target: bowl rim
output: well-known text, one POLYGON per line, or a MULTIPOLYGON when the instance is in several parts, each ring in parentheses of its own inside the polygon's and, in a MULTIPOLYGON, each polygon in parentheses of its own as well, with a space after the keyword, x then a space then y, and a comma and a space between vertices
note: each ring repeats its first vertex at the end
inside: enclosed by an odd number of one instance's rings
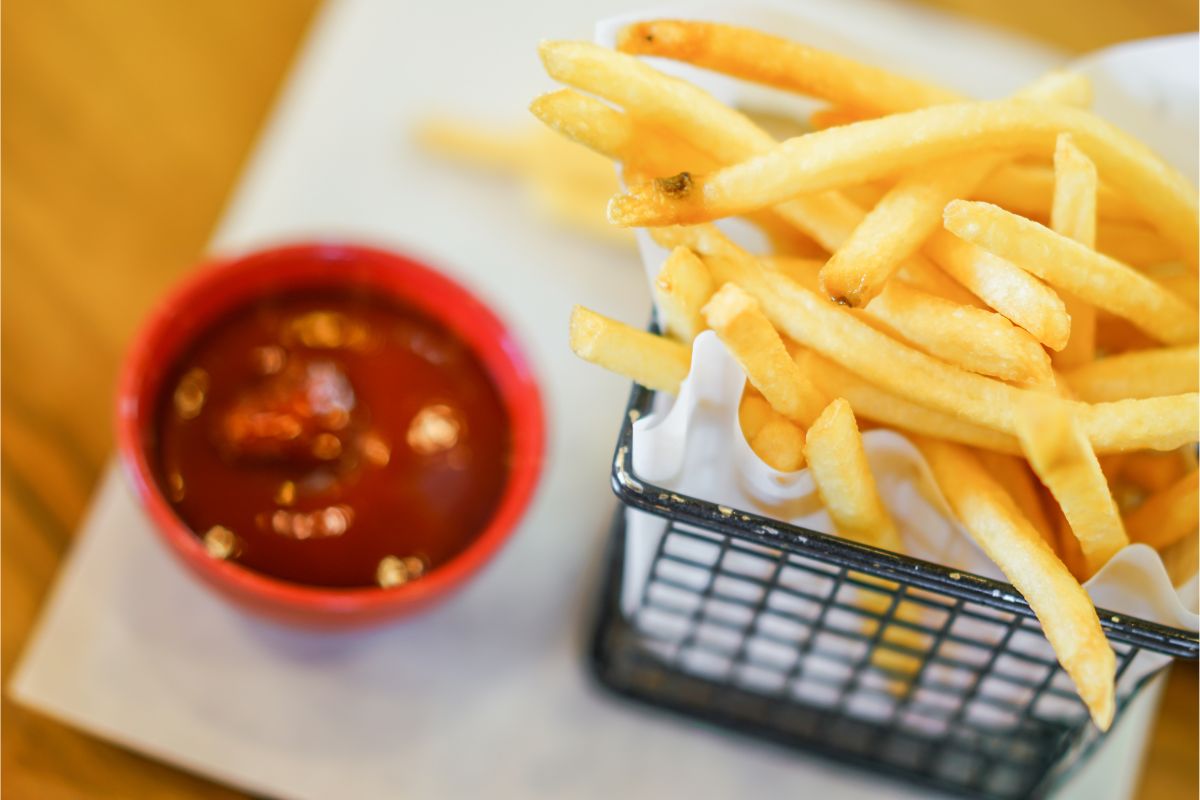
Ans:
POLYGON ((537 489, 545 451, 545 417, 539 388, 528 359, 507 325, 486 304, 458 282, 412 257, 376 247, 333 240, 317 240, 279 245, 211 259, 191 271, 156 304, 135 335, 127 351, 117 380, 115 426, 118 454, 125 473, 160 539, 201 578, 258 609, 297 619, 343 617, 348 619, 392 616, 450 594, 483 568, 514 534, 537 489), (463 551, 417 580, 394 587, 321 587, 289 582, 207 554, 200 537, 177 515, 159 487, 145 438, 146 425, 154 426, 163 377, 171 371, 182 352, 231 311, 269 293, 321 286, 368 286, 413 307, 451 330, 482 360, 505 405, 512 437, 508 480, 493 516, 463 551), (176 338, 174 352, 162 353, 161 344, 170 326, 178 326, 182 309, 193 307, 199 298, 207 298, 217 310, 176 338), (248 283, 252 287, 229 295, 235 299, 221 300, 221 290, 248 283), (353 268, 324 272, 319 266, 339 262, 353 268), (408 279, 416 289, 406 295, 400 287, 408 279), (302 278, 288 278, 291 269, 302 278))

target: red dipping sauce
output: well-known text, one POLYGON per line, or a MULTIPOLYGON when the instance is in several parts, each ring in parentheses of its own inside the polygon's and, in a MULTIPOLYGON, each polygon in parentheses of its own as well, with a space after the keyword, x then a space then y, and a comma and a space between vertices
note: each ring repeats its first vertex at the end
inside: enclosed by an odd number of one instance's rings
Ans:
POLYGON ((256 300, 218 320, 178 361, 158 403, 150 447, 161 492, 211 554, 284 581, 326 587, 394 586, 418 579, 466 549, 495 513, 507 483, 513 438, 502 399, 480 359, 448 329, 417 311, 365 291, 347 288, 303 291, 256 300))

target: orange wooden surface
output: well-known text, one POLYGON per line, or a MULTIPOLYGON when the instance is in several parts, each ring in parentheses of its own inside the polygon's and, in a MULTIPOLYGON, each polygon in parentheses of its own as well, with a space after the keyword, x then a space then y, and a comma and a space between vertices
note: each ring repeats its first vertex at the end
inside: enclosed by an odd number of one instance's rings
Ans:
MULTIPOLYGON (((316 4, 314 0, 207 0, 195 3, 142 0, 8 0, 0 21, 0 139, 2 146, 0 245, 3 284, 0 351, 3 361, 0 456, 2 503, 2 642, 0 664, 6 674, 19 653, 110 449, 110 397, 117 361, 134 325, 164 288, 199 256, 316 4)), ((2 795, 19 798, 222 798, 242 795, 132 754, 3 701, 2 795)), ((1196 3, 1181 0, 1146 4, 1132 0, 1006 0, 927 0, 929 4, 982 18, 1078 51, 1123 39, 1196 28, 1196 3)), ((1195 797, 1197 784, 1197 672, 1193 666, 1175 669, 1139 796, 1147 799, 1195 797)))

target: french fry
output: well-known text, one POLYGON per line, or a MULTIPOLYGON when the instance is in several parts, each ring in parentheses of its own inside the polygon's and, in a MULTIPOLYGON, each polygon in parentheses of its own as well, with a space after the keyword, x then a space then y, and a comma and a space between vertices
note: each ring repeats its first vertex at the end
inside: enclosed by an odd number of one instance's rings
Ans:
MULTIPOLYGON (((1011 435, 1016 435, 1015 405, 1030 393, 1016 387, 948 365, 877 331, 848 310, 832 304, 780 274, 772 272, 710 225, 687 228, 672 228, 659 232, 655 238, 672 246, 685 243, 703 256, 716 282, 734 282, 753 295, 770 321, 793 341, 813 349, 888 391, 918 404, 1011 435)), ((1091 405, 1078 403, 1072 405, 1093 444, 1099 453, 1136 449, 1174 449, 1197 439, 1200 422, 1195 415, 1196 394, 1091 405)))
MULTIPOLYGON (((849 239, 835 252, 822 271, 822 287, 831 298, 859 308, 876 295, 900 263, 915 252, 931 233, 940 227, 942 211, 948 202, 967 195, 1004 160, 1003 155, 972 153, 918 167, 900 179, 871 210, 849 239)), ((1053 73, 1018 93, 1020 99, 1060 102, 1074 100, 1090 102, 1090 87, 1082 77, 1068 73, 1053 73)))
POLYGON ((937 412, 888 392, 810 350, 801 350, 795 357, 802 370, 826 395, 846 398, 858 417, 874 421, 899 430, 947 439, 951 441, 1001 453, 1020 454, 1020 445, 1014 437, 937 412))
POLYGON ((815 130, 821 130, 860 121, 871 118, 876 115, 840 106, 832 106, 813 111, 809 118, 810 127, 815 130))
MULTIPOLYGON (((717 101, 714 97, 689 83, 660 73, 636 58, 584 42, 542 42, 538 50, 549 76, 622 106, 644 126, 667 132, 721 164, 732 163, 772 149, 775 139, 744 114, 717 101)), ((863 213, 857 206, 835 193, 819 193, 778 203, 773 212, 829 250, 848 235, 863 213)), ((554 102, 548 94, 533 107, 534 113, 568 136, 619 159, 634 159, 636 154, 617 148, 615 135, 603 141, 588 129, 605 121, 604 113, 575 99, 572 106, 554 102)), ((665 159, 639 156, 648 176, 667 174, 658 167, 665 159)), ((604 106, 611 114, 621 114, 604 106)))
POLYGON ((972 372, 1030 386, 1053 387, 1054 379, 1049 356, 1033 337, 999 314, 978 308, 961 306, 892 280, 866 307, 864 311, 928 354, 972 372))
POLYGON ((739 404, 739 424, 746 440, 750 442, 772 416, 777 413, 771 408, 769 403, 748 383, 739 404))
POLYGON ((680 169, 694 169, 704 165, 711 167, 718 162, 668 131, 634 119, 594 98, 569 89, 564 89, 541 95, 531 103, 530 110, 546 126, 569 139, 607 157, 621 162, 633 173, 652 175, 670 174, 680 169))
POLYGON ((701 309, 711 296, 714 289, 712 279, 702 261, 691 251, 685 247, 677 247, 670 253, 654 282, 653 290, 657 306, 662 315, 665 333, 689 344, 705 327, 701 309))
MULTIPOLYGON (((609 197, 619 186, 611 164, 606 160, 573 146, 541 127, 528 130, 491 131, 477 123, 442 118, 426 120, 417 128, 416 136, 422 146, 429 151, 478 167, 510 173, 521 179, 534 204, 544 215, 566 227, 624 246, 632 246, 635 242, 631 236, 614 235, 614 227, 607 223, 605 209, 609 197)), ((669 172, 672 165, 666 165, 663 172, 669 172)), ((674 165, 677 169, 683 162, 675 161, 674 165)))
POLYGON ((747 378, 777 411, 789 419, 806 427, 810 426, 823 409, 826 400, 819 391, 799 369, 789 354, 781 338, 751 296, 734 284, 726 284, 715 293, 703 309, 704 319, 726 345, 745 371, 747 378))
POLYGON ((938 231, 933 234, 925 245, 925 251, 941 269, 980 298, 990 307, 1030 333, 1035 339, 1053 350, 1061 350, 1069 340, 1071 321, 1063 301, 1055 291, 1037 278, 1013 264, 961 239, 946 231, 938 231))
POLYGON ((536 207, 548 218, 559 223, 565 227, 589 234, 595 238, 626 247, 634 247, 636 242, 630 232, 617 229, 607 223, 604 214, 605 198, 597 193, 588 191, 582 187, 559 178, 550 178, 546 176, 537 176, 531 179, 528 187, 536 207))
POLYGON ((850 237, 833 255, 821 272, 822 289, 832 300, 855 307, 861 307, 873 298, 903 260, 914 253, 938 226, 941 211, 950 200, 965 194, 997 164, 998 156, 969 154, 918 168, 901 179, 866 216, 850 237))
POLYGON ((896 526, 878 494, 851 406, 844 398, 837 398, 825 408, 807 431, 806 452, 809 468, 818 492, 839 533, 862 543, 896 552, 902 552, 902 546, 896 526))
POLYGON ((1003 489, 988 474, 970 452, 957 445, 922 437, 916 442, 930 466, 937 483, 964 528, 1028 602, 1058 658, 1091 713, 1094 724, 1103 731, 1111 725, 1115 709, 1115 656, 1103 633, 1095 608, 1084 590, 1003 489))
POLYGON ((1139 350, 1099 359, 1064 373, 1063 377, 1078 399, 1090 402, 1100 402, 1132 398, 1145 398, 1181 394, 1200 391, 1200 349, 1195 345, 1176 347, 1139 350))
MULTIPOLYGON (((994 204, 1016 213, 1032 218, 1050 219, 1052 209, 1055 175, 1053 170, 1040 165, 1010 163, 1000 167, 987 177, 969 198, 994 204)), ((1141 219, 1140 209, 1104 184, 1097 186, 1097 203, 1099 217, 1128 221, 1141 219)))
POLYGON ((975 454, 981 465, 994 480, 1005 490, 1021 512, 1051 549, 1057 550, 1057 532, 1046 515, 1036 483, 1036 479, 1024 460, 1008 455, 980 449, 975 454))
POLYGON ((1145 225, 1114 221, 1104 221, 1097 229, 1095 249, 1114 259, 1138 268, 1144 268, 1164 262, 1179 260, 1183 255, 1177 247, 1157 232, 1145 225))
POLYGON ((1195 467, 1194 461, 1189 464, 1189 459, 1179 452, 1132 452, 1124 455, 1118 472, 1119 480, 1132 484, 1147 493, 1154 493, 1165 489, 1176 481, 1187 471, 1195 467))
POLYGON ((841 191, 844 195, 862 208, 868 209, 873 208, 894 184, 886 181, 873 182, 844 187, 841 191))
POLYGON ((928 293, 951 301, 962 306, 984 308, 986 304, 964 286, 921 254, 917 253, 909 257, 899 268, 896 277, 911 285, 928 293))
POLYGON ((1042 482, 1054 495, 1080 544, 1089 574, 1094 574, 1120 549, 1129 543, 1121 518, 1095 454, 1082 428, 1067 403, 1045 399, 1023 401, 1017 409, 1017 434, 1027 458, 1042 482))
MULTIPOLYGON (((862 311, 871 321, 881 323, 884 329, 931 355, 970 371, 1032 386, 1048 387, 1055 383, 1049 357, 1032 337, 998 314, 973 307, 965 307, 912 287, 902 280, 893 280, 862 311)), ((782 259, 766 257, 762 261, 769 268, 786 276, 813 292, 819 292, 819 262, 802 259, 782 259)))
POLYGON ((1160 550, 1166 549, 1184 537, 1195 537, 1200 519, 1200 488, 1197 470, 1193 469, 1173 484, 1147 498, 1144 503, 1124 519, 1131 540, 1149 545, 1160 550))
MULTIPOLYGON (((548 127, 574 142, 624 165, 626 180, 634 181, 650 176, 671 173, 687 165, 714 165, 713 158, 661 126, 652 126, 591 97, 569 89, 543 94, 530 105, 531 112, 548 127)), ((758 212, 753 221, 761 227, 773 241, 784 241, 810 251, 815 249, 809 242, 809 230, 824 235, 838 235, 841 230, 850 231, 862 212, 848 204, 814 197, 806 199, 805 204, 784 204, 781 215, 771 211, 758 212)), ((665 83, 661 90, 668 93, 673 84, 665 83)))
POLYGON ((1196 308, 1200 299, 1200 278, 1196 273, 1186 272, 1176 272, 1165 274, 1150 274, 1151 278, 1192 307, 1196 308))
POLYGON ((1178 586, 1185 585, 1191 578, 1197 574, 1200 560, 1200 537, 1194 536, 1184 536, 1172 546, 1159 552, 1172 585, 1178 586))
POLYGON ((1139 450, 1174 450, 1186 445, 1194 444, 1200 436, 1196 410, 1200 402, 1200 396, 1196 392, 1162 397, 1123 400, 1100 403, 1076 403, 1072 405, 1095 451, 1102 454, 1139 450))
MULTIPOLYGON (((667 159, 685 157, 691 163, 702 163, 691 151, 683 156, 658 155, 675 153, 674 141, 684 140, 694 152, 702 141, 717 160, 734 161, 767 151, 775 144, 773 138, 744 115, 717 102, 707 93, 664 75, 628 57, 578 42, 543 43, 540 52, 551 76, 621 104, 640 117, 667 121, 655 127, 637 122, 598 101, 568 90, 544 95, 533 104, 532 112, 554 129, 596 151, 631 164, 642 163, 645 175, 663 174, 667 159), (710 144, 715 132, 720 132, 718 149, 710 144), (643 153, 637 143, 647 142, 643 153)), ((822 192, 791 199, 774 207, 771 212, 831 252, 841 245, 861 222, 866 213, 856 204, 837 192, 822 192)), ((917 255, 904 263, 903 271, 940 295, 967 305, 970 296, 917 255)))
POLYGON ((562 83, 595 94, 619 105, 648 123, 678 132, 698 124, 705 135, 689 140, 718 161, 731 163, 747 156, 749 148, 771 148, 775 140, 743 114, 719 102, 708 93, 688 82, 657 71, 637 58, 586 42, 562 41, 544 41, 539 46, 539 54, 548 74, 562 83))
POLYGON ((606 317, 577 305, 572 312, 570 323, 570 347, 578 356, 654 390, 677 393, 690 368, 690 348, 672 340, 643 331, 606 317))
POLYGON ((1141 143, 1086 111, 1058 105, 1012 100, 937 106, 812 133, 785 141, 760 156, 706 175, 681 174, 653 181, 614 197, 609 206, 609 220, 622 226, 657 226, 694 223, 728 216, 776 204, 791 197, 871 181, 923 163, 987 149, 1030 149, 1036 152, 1049 152, 1058 133, 1069 132, 1114 188, 1137 202, 1145 218, 1154 220, 1158 230, 1184 253, 1194 257, 1198 244, 1196 195, 1186 178, 1170 168, 1141 143))
MULTIPOLYGON (((1054 231, 1094 250, 1096 237, 1097 195, 1098 178, 1094 164, 1077 148, 1069 134, 1061 134, 1058 139, 1054 156, 1055 184, 1050 222, 1054 231)), ((1053 356, 1055 367, 1066 369, 1087 363, 1094 357, 1095 343, 1096 312, 1091 304, 1067 292, 1061 295, 1071 320, 1071 332, 1067 345, 1053 356)))
POLYGON ((927 83, 907 78, 830 53, 753 30, 716 23, 672 20, 656 20, 631 24, 618 33, 617 47, 624 52, 676 59, 755 82, 823 99, 868 113, 884 114, 961 100, 960 95, 927 83))
POLYGON ((1100 310, 1097 314, 1096 345, 1098 354, 1111 355, 1136 350, 1161 348, 1161 343, 1147 335, 1127 320, 1100 310))
POLYGON ((947 230, 1027 270, 1051 284, 1069 291, 1081 299, 1128 320, 1148 334, 1166 343, 1179 344, 1195 341, 1200 330, 1195 310, 1142 274, 1129 267, 1062 236, 1037 223, 985 203, 956 200, 946 206, 944 218, 947 230))
POLYGON ((749 441, 752 450, 769 466, 781 472, 791 472, 801 469, 805 463, 805 434, 802 428, 771 408, 772 414, 749 441))
POLYGON ((1061 134, 1057 140, 1054 156, 1055 184, 1051 214, 1051 227, 1054 231, 1087 247, 1094 248, 1096 238, 1097 194, 1098 179, 1095 166, 1088 157, 1079 150, 1070 134, 1061 134))

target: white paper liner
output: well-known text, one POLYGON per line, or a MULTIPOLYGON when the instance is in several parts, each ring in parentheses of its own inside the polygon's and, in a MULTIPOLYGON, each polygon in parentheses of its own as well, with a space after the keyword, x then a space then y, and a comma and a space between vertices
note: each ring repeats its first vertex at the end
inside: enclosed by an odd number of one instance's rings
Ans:
MULTIPOLYGON (((735 512, 740 509, 822 532, 833 532, 828 515, 821 509, 807 470, 785 475, 772 469, 751 452, 736 417, 745 376, 713 332, 705 332, 694 341, 691 371, 677 399, 659 394, 654 412, 633 424, 633 462, 636 475, 667 490, 705 499, 735 512)), ((1181 36, 1124 45, 1086 57, 1074 66, 1094 80, 1097 112, 1143 137, 1194 180, 1196 172, 1197 37, 1181 36)), ((893 431, 873 430, 864 433, 864 445, 883 500, 899 525, 907 555, 1006 582, 1003 575, 953 520, 923 458, 905 437, 893 431)), ((1158 553, 1146 545, 1130 545, 1119 553, 1084 586, 1098 607, 1169 626, 1198 631, 1197 575, 1174 587, 1158 553)), ((642 604, 651 568, 667 527, 665 519, 628 509, 621 608, 648 637, 646 645, 670 657, 690 620, 635 613, 642 604)), ((775 11, 686 6, 634 14, 598 24, 596 41, 612 47, 617 31, 630 21, 664 16, 738 22, 810 40, 821 33, 775 11)), ((713 655, 730 629, 705 623, 703 616, 693 636, 718 643, 714 652, 687 652, 680 665, 693 672, 770 692, 788 689, 810 703, 839 693, 821 691, 821 683, 798 681, 793 687, 778 687, 776 675, 728 674, 733 659, 713 655)), ((658 60, 655 66, 695 82, 723 101, 737 105, 798 111, 797 100, 674 62, 658 60)), ((1165 664, 1169 657, 1142 651, 1126 670, 1117 686, 1119 695, 1165 664)), ((667 254, 643 230, 637 235, 648 280, 652 281, 667 254)), ((744 583, 740 599, 767 608, 793 595, 744 583)), ((778 579, 780 587, 821 592, 820 577, 803 571, 785 572, 778 579)), ((1054 658, 1044 638, 1018 633, 1008 646, 1045 658, 1054 658)), ((679 556, 703 562, 714 550, 698 538, 672 542, 679 556)), ((1039 717, 1082 714, 1080 704, 1050 695, 1042 699, 1061 708, 1038 708, 1039 717)), ((887 712, 885 695, 876 695, 850 713, 868 717, 887 712)), ((1024 689, 1000 681, 991 694, 998 699, 1018 702, 1024 689)), ((767 560, 746 559, 747 577, 766 578, 770 568, 767 560)), ((966 637, 987 636, 987 622, 961 619, 966 637)), ((758 249, 748 227, 722 225, 750 249, 758 249)), ((730 605, 721 611, 735 625, 747 623, 748 608, 730 605)), ((1011 673, 1027 680, 1039 680, 1036 666, 1016 661, 1011 673)), ((772 639, 757 640, 752 630, 750 640, 726 646, 769 651, 772 639)), ((937 720, 920 720, 913 724, 932 736, 937 734, 937 720)), ((851 668, 822 661, 833 673, 851 668)), ((707 575, 695 574, 689 580, 706 581, 707 575)), ((849 656, 856 643, 844 640, 849 656)), ((823 35, 821 45, 837 48, 823 35)), ((997 713, 990 705, 978 713, 997 713)))

